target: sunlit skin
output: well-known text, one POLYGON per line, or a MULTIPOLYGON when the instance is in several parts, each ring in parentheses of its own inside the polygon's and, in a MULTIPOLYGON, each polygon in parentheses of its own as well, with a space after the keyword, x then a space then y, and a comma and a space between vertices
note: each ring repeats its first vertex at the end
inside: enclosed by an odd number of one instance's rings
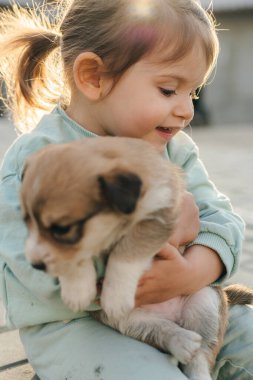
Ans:
MULTIPOLYGON (((81 125, 98 135, 111 135, 141 138, 155 145, 159 151, 163 152, 167 144, 176 133, 187 126, 192 119, 194 113, 192 100, 196 90, 203 82, 206 72, 206 64, 202 57, 198 43, 185 58, 175 64, 158 64, 153 62, 158 58, 151 56, 139 61, 127 70, 116 84, 106 96, 99 100, 91 102, 81 96, 74 97, 66 112, 81 125), (171 128, 167 131, 159 128, 171 128)), ((109 90, 113 84, 111 80, 103 80, 105 92, 109 90)))
MULTIPOLYGON (((188 55, 178 62, 163 65, 157 64, 157 57, 148 57, 139 61, 126 71, 113 88, 112 81, 93 76, 87 88, 85 81, 79 81, 79 90, 73 95, 70 105, 66 111, 68 115, 83 127, 98 135, 104 136, 109 135, 141 138, 152 143, 161 153, 175 135, 189 124, 194 115, 192 99, 196 90, 204 81, 207 69, 201 47, 197 43, 188 55), (94 94, 96 89, 98 94, 97 99, 94 94)), ((208 285, 219 278, 225 270, 217 253, 210 248, 198 245, 190 246, 182 257, 177 247, 193 240, 197 236, 199 229, 199 219, 198 210, 192 196, 186 193, 177 227, 169 242, 161 251, 154 262, 152 268, 144 274, 139 283, 136 295, 136 307, 145 304, 161 302, 176 296, 190 294, 208 285)))

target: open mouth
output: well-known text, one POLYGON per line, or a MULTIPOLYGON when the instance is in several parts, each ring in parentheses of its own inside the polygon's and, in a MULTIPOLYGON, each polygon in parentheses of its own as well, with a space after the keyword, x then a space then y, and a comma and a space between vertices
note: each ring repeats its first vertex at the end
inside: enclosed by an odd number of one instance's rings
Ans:
POLYGON ((171 127, 167 127, 157 126, 159 127, 155 128, 161 132, 172 134, 173 132, 173 128, 171 127))
POLYGON ((177 132, 181 130, 181 128, 179 127, 165 127, 159 126, 155 128, 160 136, 161 137, 168 142, 177 132))

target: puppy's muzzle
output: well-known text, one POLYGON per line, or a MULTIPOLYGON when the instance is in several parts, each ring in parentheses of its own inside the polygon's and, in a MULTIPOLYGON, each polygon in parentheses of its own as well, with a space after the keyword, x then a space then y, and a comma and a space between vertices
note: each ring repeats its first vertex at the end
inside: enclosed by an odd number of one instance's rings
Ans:
POLYGON ((31 266, 35 269, 42 271, 46 271, 46 265, 42 262, 38 263, 31 264, 33 265, 31 266))

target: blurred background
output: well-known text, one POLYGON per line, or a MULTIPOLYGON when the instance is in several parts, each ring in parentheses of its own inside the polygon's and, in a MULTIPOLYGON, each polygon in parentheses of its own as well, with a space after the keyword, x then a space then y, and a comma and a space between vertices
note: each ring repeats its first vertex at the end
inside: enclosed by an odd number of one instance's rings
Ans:
MULTIPOLYGON (((196 142, 200 150, 200 155, 205 164, 211 178, 219 190, 229 196, 236 212, 242 216, 246 223, 245 242, 239 271, 229 282, 239 282, 253 287, 253 0, 213 0, 212 4, 207 0, 201 0, 202 5, 213 10, 218 25, 221 50, 216 72, 209 84, 201 91, 199 100, 195 104, 195 118, 187 131, 196 142)), ((0 366, 24 358, 25 354, 16 331, 0 334, 0 366)), ((5 152, 16 137, 15 129, 11 121, 11 115, 5 114, 4 109, 0 118, 0 161, 2 161, 5 152)), ((28 364, 0 372, 0 380, 30 380, 34 371, 28 364)), ((22 6, 32 5, 32 0, 19 0, 22 6)), ((11 1, 7 0, 0 0, 0 7, 9 6, 11 1)))
POLYGON ((231 279, 231 283, 237 281, 253 286, 253 155, 253 0, 200 0, 203 7, 212 11, 216 20, 220 45, 220 53, 216 71, 207 85, 200 93, 200 98, 195 105, 195 115, 192 125, 191 135, 200 148, 200 155, 208 170, 210 177, 221 191, 229 196, 236 212, 243 217, 246 223, 245 242, 239 272, 231 279))
POLYGON ((197 106, 196 119, 196 124, 204 124, 221 125, 252 124, 253 120, 253 14, 253 0, 212 0, 201 0, 202 5, 206 8, 212 9, 216 19, 221 49, 216 72, 213 79, 209 85, 205 87, 200 99, 200 107, 197 106))

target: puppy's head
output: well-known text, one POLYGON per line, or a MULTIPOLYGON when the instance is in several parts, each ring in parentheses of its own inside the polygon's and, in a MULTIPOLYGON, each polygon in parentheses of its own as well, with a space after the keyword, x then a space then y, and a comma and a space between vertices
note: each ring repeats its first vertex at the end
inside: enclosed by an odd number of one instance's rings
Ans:
POLYGON ((119 138, 96 138, 60 145, 50 145, 34 154, 27 160, 24 171, 21 189, 21 205, 23 216, 28 228, 28 236, 25 249, 27 258, 35 268, 45 270, 55 277, 62 276, 84 260, 98 255, 102 252, 107 251, 120 239, 135 222, 148 212, 149 202, 145 197, 151 185, 162 172, 165 177, 164 168, 157 169, 162 160, 151 148, 148 143, 139 140, 119 138), (140 203, 145 198, 145 203, 140 203))
POLYGON ((111 153, 109 147, 106 156, 102 150, 92 152, 92 144, 86 143, 75 143, 63 145, 51 145, 34 154, 27 160, 24 171, 21 189, 21 206, 24 218, 28 228, 28 236, 25 249, 27 258, 36 269, 44 269, 55 276, 62 274, 71 266, 86 258, 97 255, 102 251, 110 248, 115 239, 119 239, 124 231, 125 227, 131 220, 142 190, 142 182, 136 170, 131 171, 123 162, 118 152, 111 153))

